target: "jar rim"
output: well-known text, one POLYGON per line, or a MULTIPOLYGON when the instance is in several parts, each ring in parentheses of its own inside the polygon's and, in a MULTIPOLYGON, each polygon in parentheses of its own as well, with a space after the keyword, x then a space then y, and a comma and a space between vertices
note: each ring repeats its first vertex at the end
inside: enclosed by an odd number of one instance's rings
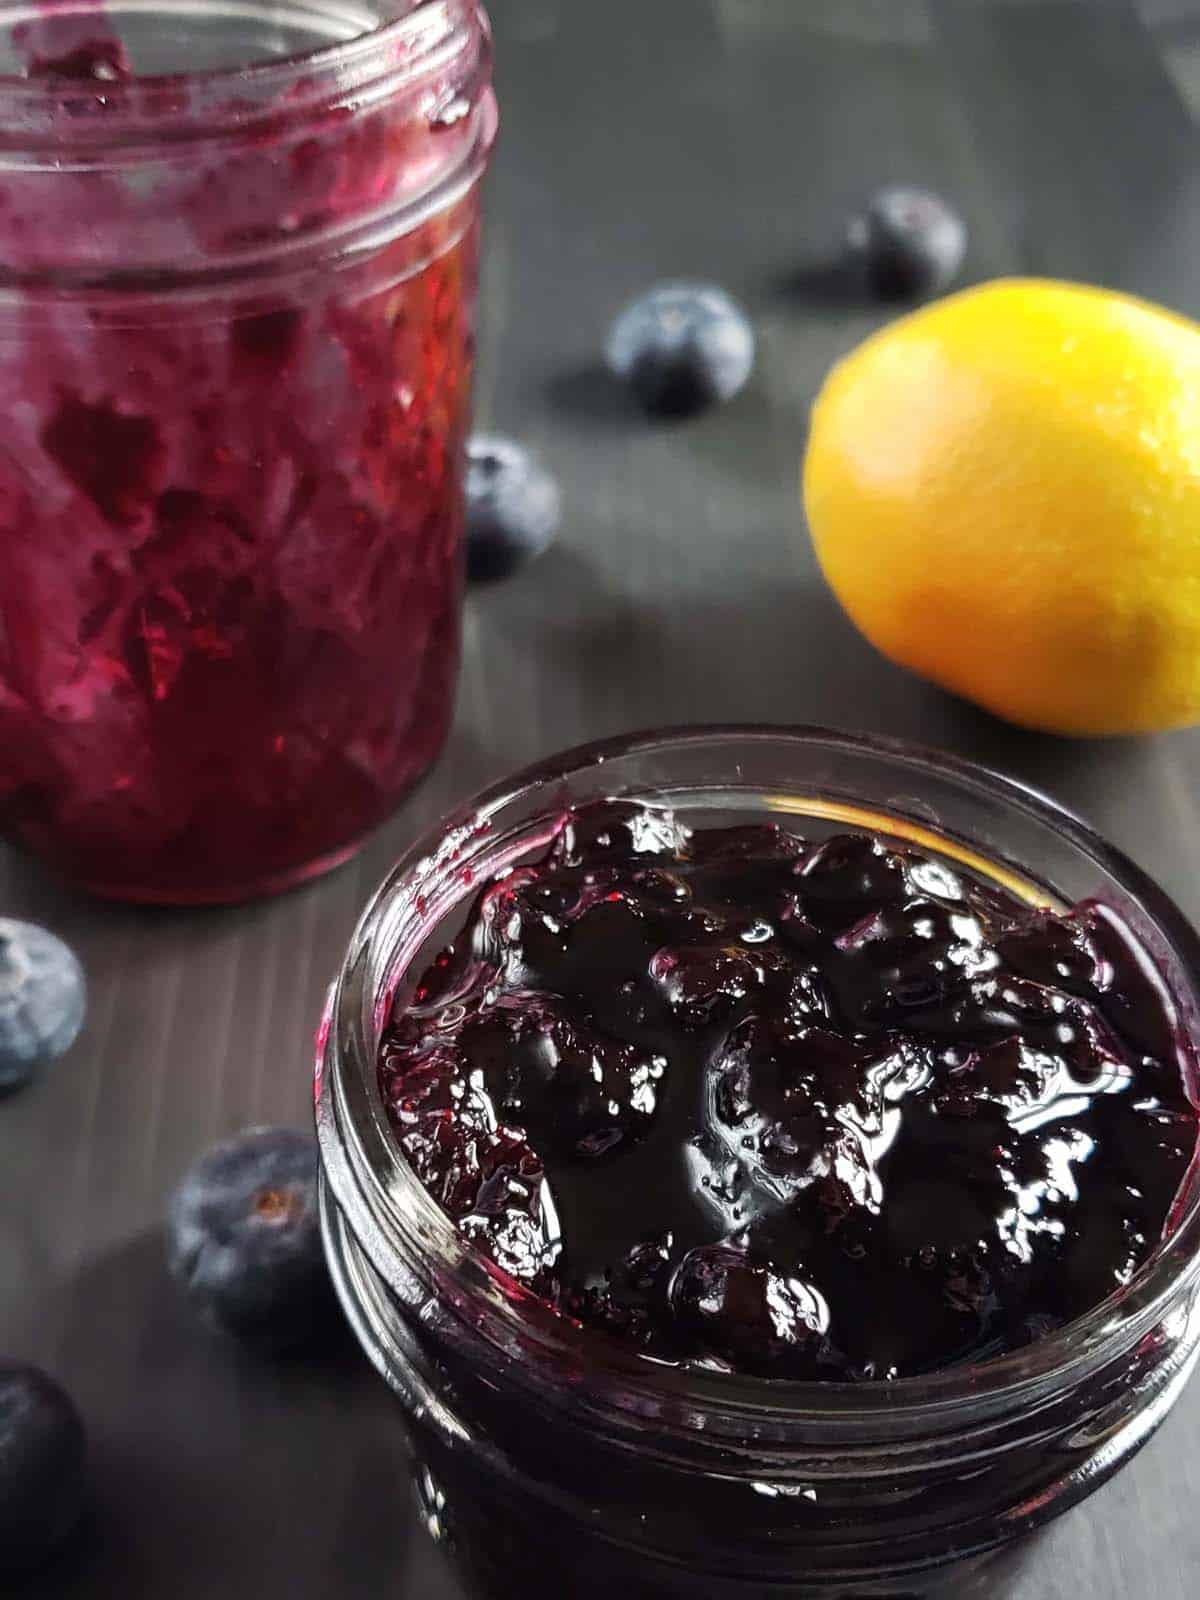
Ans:
MULTIPOLYGON (((227 65, 138 75, 126 81, 83 80, 49 75, 0 74, 0 165, 8 152, 49 146, 84 149, 93 155, 149 143, 212 137, 208 112, 244 133, 260 116, 273 114, 285 90, 289 118, 370 92, 372 98, 401 93, 456 61, 478 31, 489 32, 480 0, 370 0, 380 20, 360 33, 283 55, 227 65), (187 106, 180 104, 180 89, 187 87, 187 106)), ((91 0, 77 9, 113 17, 123 9, 91 0)), ((153 0, 131 0, 125 10, 154 10, 153 0)), ((202 13, 207 0, 192 0, 191 10, 202 13)), ((29 19, 45 14, 31 5, 29 19)))
MULTIPOLYGON (((664 727, 589 743, 532 764, 464 801, 406 850, 370 900, 356 928, 321 1031, 316 1077, 317 1125, 327 1177, 341 1204, 336 1147, 350 1135, 359 1192, 364 1174, 371 1191, 373 1243, 397 1227, 455 1280, 455 1291, 475 1322, 493 1320, 513 1348, 566 1365, 645 1407, 671 1399, 747 1420, 785 1417, 797 1423, 886 1421, 891 1427, 980 1406, 1007 1409, 1045 1386, 1072 1383, 1151 1331, 1186 1287, 1200 1276, 1200 1154, 1184 1179, 1182 1214, 1129 1282, 1088 1313, 1020 1350, 919 1376, 865 1383, 784 1379, 721 1373, 662 1362, 564 1316, 543 1299, 519 1287, 464 1238, 411 1171, 387 1125, 376 1077, 375 1040, 363 1037, 367 1002, 378 1017, 380 997, 364 994, 365 962, 386 911, 419 871, 446 854, 447 843, 477 837, 490 827, 489 818, 520 799, 544 795, 546 820, 555 817, 554 795, 566 776, 580 776, 617 759, 740 742, 881 758, 911 776, 922 771, 982 791, 1057 834, 1102 868, 1147 912, 1188 981, 1186 1045, 1196 1056, 1195 1016, 1200 994, 1200 934, 1152 878, 1076 814, 1030 785, 958 756, 889 737, 804 726, 733 724, 664 727)), ((449 906, 431 907, 424 932, 431 933, 449 906)), ((464 886, 450 904, 461 904, 470 891, 464 886)))

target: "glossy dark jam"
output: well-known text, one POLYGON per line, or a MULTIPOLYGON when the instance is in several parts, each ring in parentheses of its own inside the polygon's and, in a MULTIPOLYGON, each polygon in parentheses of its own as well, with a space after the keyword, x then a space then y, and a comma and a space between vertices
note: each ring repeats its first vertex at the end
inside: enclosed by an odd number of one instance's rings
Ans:
POLYGON ((6 446, 0 454, 0 825, 88 889, 141 900, 220 901, 283 885, 341 859, 385 816, 437 755, 449 724, 459 649, 462 454, 469 394, 476 267, 476 199, 470 185, 444 205, 425 200, 475 131, 467 103, 438 82, 425 96, 327 105, 301 76, 256 106, 235 78, 227 106, 204 79, 137 77, 102 10, 85 8, 14 31, 13 46, 66 140, 102 133, 106 117, 171 121, 159 144, 119 158, 63 160, 61 173, 11 164, 0 177, 0 240, 7 297, 0 314, 0 387, 6 446), (342 242, 379 217, 370 248, 342 242), (410 196, 425 207, 413 225, 398 221, 410 196))
POLYGON ((1127 1282, 1167 1230, 1198 1146, 1193 1064, 1167 988, 1131 932, 1101 903, 1082 903, 1062 915, 1032 906, 948 863, 863 832, 809 841, 770 824, 685 830, 667 813, 616 803, 570 816, 540 863, 511 870, 480 892, 463 930, 397 1008, 379 1049, 380 1086, 399 1142, 427 1190, 503 1271, 569 1315, 668 1360, 792 1378, 876 1379, 917 1374, 1015 1349, 1082 1315, 1127 1282))

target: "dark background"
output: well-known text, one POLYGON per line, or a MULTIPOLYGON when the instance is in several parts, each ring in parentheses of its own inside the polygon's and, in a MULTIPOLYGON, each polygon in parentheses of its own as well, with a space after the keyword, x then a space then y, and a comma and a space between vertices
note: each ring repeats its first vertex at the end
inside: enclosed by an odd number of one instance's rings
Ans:
MULTIPOLYGON (((469 600, 460 714, 436 775, 349 868, 287 898, 230 912, 152 913, 89 904, 60 891, 33 866, 0 851, 0 906, 50 925, 80 949, 93 985, 89 1028, 71 1054, 31 1091, 0 1104, 0 1352, 44 1363, 72 1388, 92 1425, 95 1514, 88 1545, 24 1591, 37 1596, 260 1597, 265 1600, 458 1595, 410 1512, 398 1426, 385 1390, 355 1357, 332 1369, 264 1365, 196 1329, 165 1282, 159 1224, 165 1194, 201 1147, 248 1122, 307 1119, 312 1026, 359 907, 401 845, 479 784, 558 747, 640 725, 698 719, 813 721, 915 737, 1009 770, 1082 812, 1200 917, 1200 736, 1073 743, 1012 730, 887 666, 843 620, 818 577, 798 510, 796 484, 809 404, 829 363, 877 323, 880 311, 840 300, 820 269, 848 211, 884 181, 916 180, 953 197, 971 224, 970 280, 1016 271, 1062 275, 1131 289, 1200 315, 1200 4, 1158 0, 493 0, 504 125, 490 192, 478 403, 480 421, 529 440, 561 476, 567 513, 562 544, 533 569, 469 600), (731 407, 684 426, 652 426, 632 415, 596 370, 607 322, 624 298, 658 278, 679 274, 717 279, 752 309, 761 343, 753 384, 731 407)), ((1015 1592, 1023 1600, 1111 1600, 1128 1593, 1192 1600, 1200 1556, 1200 1384, 1147 1452, 1112 1485, 1053 1529, 1015 1592)))

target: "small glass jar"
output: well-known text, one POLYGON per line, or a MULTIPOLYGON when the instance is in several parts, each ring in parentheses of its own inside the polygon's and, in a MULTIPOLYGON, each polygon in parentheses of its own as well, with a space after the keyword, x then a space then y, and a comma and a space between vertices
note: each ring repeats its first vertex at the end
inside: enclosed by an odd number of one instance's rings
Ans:
POLYGON ((625 795, 669 804, 684 822, 785 818, 812 837, 849 826, 880 831, 955 861, 1036 905, 1100 896, 1122 915, 1163 967, 1188 1040, 1197 1040, 1200 940, 1162 891, 1088 828, 1040 795, 970 764, 886 741, 821 732, 745 728, 658 733, 574 751, 492 789, 457 812, 401 860, 359 922, 323 1028, 316 1087, 327 1253, 347 1314, 370 1357, 398 1395, 412 1444, 423 1514, 485 1597, 567 1594, 578 1600, 753 1600, 819 1595, 962 1596, 1000 1581, 998 1557, 1022 1551, 1018 1541, 1095 1489, 1147 1439, 1176 1400, 1200 1350, 1200 1201, 1191 1185, 1169 1235, 1127 1287, 1078 1322, 1016 1353, 924 1377, 859 1385, 778 1381, 685 1370, 651 1360, 555 1313, 467 1245, 406 1166, 388 1127, 376 1084, 376 1045, 391 1003, 461 923, 474 886, 546 845, 566 806, 625 795))
POLYGON ((0 309, 0 827, 89 891, 143 901, 228 901, 283 887, 344 860, 434 760, 448 729, 456 675, 461 598, 461 494, 473 344, 479 182, 496 130, 487 26, 476 0, 82 0, 69 6, 8 5, 0 55, 0 309))

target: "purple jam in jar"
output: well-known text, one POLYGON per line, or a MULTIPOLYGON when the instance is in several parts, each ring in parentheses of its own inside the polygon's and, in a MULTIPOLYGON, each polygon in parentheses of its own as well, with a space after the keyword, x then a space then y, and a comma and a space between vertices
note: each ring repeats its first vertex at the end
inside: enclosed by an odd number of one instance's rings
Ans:
POLYGON ((355 1333, 401 1403, 423 1521, 487 1600, 556 1593, 578 1600, 953 1599, 992 1593, 1038 1552, 1027 1536, 1089 1495, 1133 1457, 1170 1413, 1200 1358, 1199 937, 1161 889, 1086 825, 1020 784, 947 755, 830 730, 734 727, 655 731, 556 755, 476 796, 407 850, 370 904, 352 938, 321 1032, 315 1101, 327 1261, 355 1333))
POLYGON ((1127 1283, 1164 1237, 1197 1154, 1200 1126, 1192 1053, 1163 980, 1122 920, 1098 902, 1059 911, 1030 905, 923 852, 860 830, 812 840, 775 823, 686 828, 664 809, 615 802, 568 813, 542 859, 501 874, 479 892, 463 929, 396 1008, 379 1046, 379 1085, 396 1137, 424 1187, 498 1267, 560 1310, 659 1359, 766 1377, 844 1381, 905 1378, 1016 1350, 1082 1317, 1127 1283))
POLYGON ((245 7, 20 9, 8 43, 10 75, 0 87, 0 387, 7 431, 0 463, 0 826, 81 886, 105 895, 150 901, 225 901, 283 887, 343 860, 437 757, 451 718, 461 607, 461 485, 472 359, 480 178, 496 128, 486 24, 474 0, 390 0, 372 33, 349 38, 344 13, 245 7))

